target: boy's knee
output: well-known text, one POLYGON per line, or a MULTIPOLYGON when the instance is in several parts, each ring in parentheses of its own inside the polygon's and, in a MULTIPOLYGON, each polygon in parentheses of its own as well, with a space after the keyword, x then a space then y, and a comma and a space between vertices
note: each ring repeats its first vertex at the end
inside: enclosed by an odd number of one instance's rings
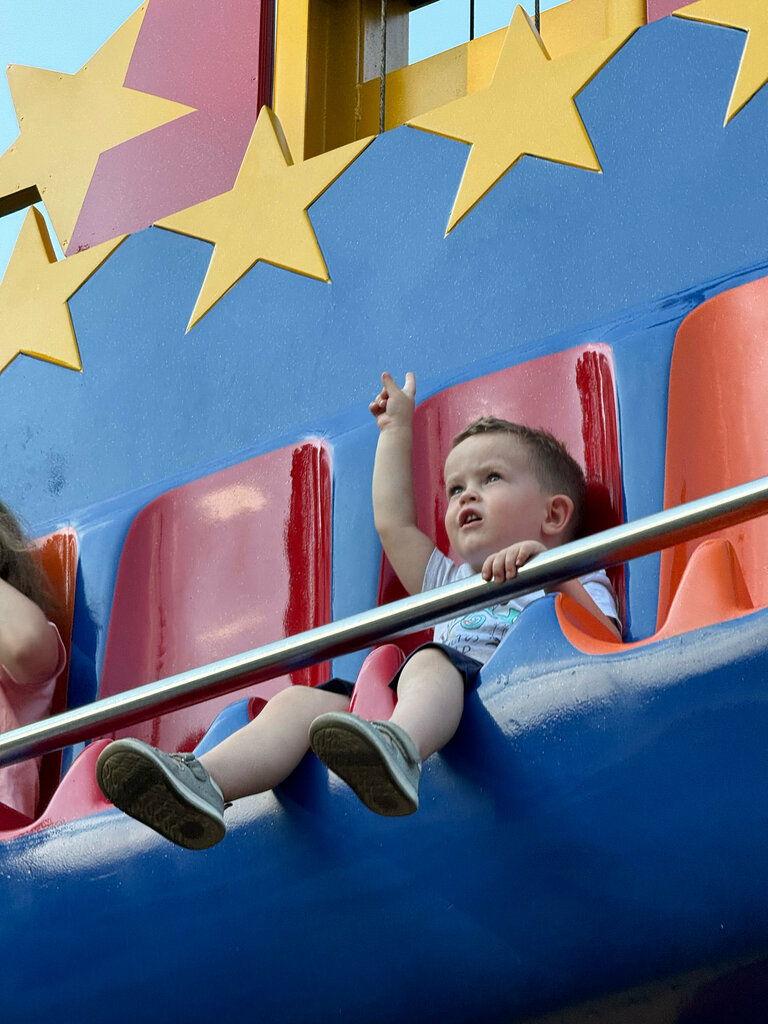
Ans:
POLYGON ((426 647, 417 651, 411 656, 403 667, 398 682, 398 694, 405 687, 417 685, 421 682, 428 685, 436 682, 445 683, 451 681, 457 681, 463 685, 462 675, 453 664, 448 656, 439 647, 426 647))
POLYGON ((307 705, 308 701, 308 688, 303 686, 295 686, 291 685, 279 691, 270 698, 267 706, 271 715, 278 714, 283 714, 295 712, 307 705))
POLYGON ((421 672, 428 669, 434 669, 438 671, 447 667, 455 670, 449 657, 438 647, 423 647, 412 654, 402 671, 404 673, 409 669, 415 672, 421 672))

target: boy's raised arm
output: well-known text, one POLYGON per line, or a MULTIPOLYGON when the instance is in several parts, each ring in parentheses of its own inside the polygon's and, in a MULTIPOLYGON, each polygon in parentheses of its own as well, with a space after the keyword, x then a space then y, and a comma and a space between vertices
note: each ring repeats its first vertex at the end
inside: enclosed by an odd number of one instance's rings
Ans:
POLYGON ((374 520, 385 553, 409 595, 421 592, 425 569, 434 548, 433 542, 418 528, 412 476, 412 430, 416 385, 413 373, 407 373, 404 387, 400 388, 388 372, 382 373, 382 390, 369 407, 376 420, 380 431, 373 473, 373 500, 374 520))

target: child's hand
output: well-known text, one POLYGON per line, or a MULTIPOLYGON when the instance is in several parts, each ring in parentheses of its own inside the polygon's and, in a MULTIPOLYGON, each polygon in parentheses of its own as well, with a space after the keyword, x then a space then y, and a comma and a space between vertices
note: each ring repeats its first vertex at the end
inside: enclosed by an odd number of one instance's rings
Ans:
POLYGON ((381 431, 393 424, 402 425, 411 425, 415 406, 416 381, 413 372, 407 372, 404 385, 400 389, 389 372, 383 372, 382 377, 382 389, 373 402, 368 407, 376 420, 381 431))
POLYGON ((531 540, 514 544, 488 557, 483 564, 481 572, 483 578, 487 581, 493 580, 499 582, 516 578, 518 568, 535 556, 547 550, 541 543, 531 540))

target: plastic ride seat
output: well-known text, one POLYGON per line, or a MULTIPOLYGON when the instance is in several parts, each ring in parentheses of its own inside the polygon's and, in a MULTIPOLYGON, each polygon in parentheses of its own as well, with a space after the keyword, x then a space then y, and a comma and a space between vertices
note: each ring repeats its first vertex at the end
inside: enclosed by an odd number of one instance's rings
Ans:
MULTIPOLYGON (((162 494, 138 515, 129 530, 119 564, 99 696, 105 697, 237 654, 328 622, 331 604, 330 549, 330 456, 323 441, 309 440, 252 459, 162 494)), ((233 702, 231 693, 152 718, 115 734, 135 736, 168 751, 192 751, 221 709, 233 702)), ((240 696, 269 695, 290 684, 312 685, 327 678, 327 665, 318 665, 263 684, 244 688, 240 696)))
MULTIPOLYGON (((768 318, 768 277, 714 296, 689 314, 677 330, 670 370, 664 505, 666 509, 768 475, 768 421, 764 413, 768 399, 768 340, 765 329, 768 318)), ((764 515, 715 533, 703 542, 697 538, 661 552, 657 631, 653 636, 624 647, 636 647, 699 628, 734 619, 768 605, 768 518, 764 515)), ((558 600, 558 612, 564 632, 574 646, 591 653, 608 653, 616 650, 616 643, 604 643, 572 603, 558 600)))
MULTIPOLYGON (((105 697, 266 644, 328 622, 331 607, 330 524, 331 481, 329 451, 321 440, 310 440, 270 452, 164 493, 139 513, 128 531, 119 563, 99 697, 105 697)), ((96 785, 94 769, 99 753, 111 738, 94 740, 74 761, 42 817, 33 824, 19 818, 7 822, 7 837, 79 818, 110 807, 96 785)), ((169 751, 194 749, 222 708, 233 705, 231 693, 157 716, 112 735, 133 735, 169 751)), ((316 665, 275 680, 242 688, 239 725, 261 709, 266 697, 291 684, 312 685, 328 677, 328 665, 316 665)), ((74 565, 70 574, 74 595, 74 565)))
MULTIPOLYGON (((587 483, 586 533, 594 533, 618 524, 622 519, 621 476, 617 411, 611 351, 607 345, 593 344, 580 346, 501 370, 448 388, 418 405, 414 419, 413 463, 419 526, 444 551, 450 551, 443 521, 447 505, 442 470, 454 436, 475 419, 488 414, 549 431, 563 441, 584 470, 587 483)), ((392 713, 395 697, 387 685, 404 655, 432 637, 430 631, 420 631, 400 640, 385 661, 377 649, 364 664, 353 697, 352 709, 365 718, 386 718, 392 713)), ((379 605, 407 596, 389 563, 383 556, 378 597, 379 605)), ((623 566, 609 572, 623 611, 624 577, 623 566)))

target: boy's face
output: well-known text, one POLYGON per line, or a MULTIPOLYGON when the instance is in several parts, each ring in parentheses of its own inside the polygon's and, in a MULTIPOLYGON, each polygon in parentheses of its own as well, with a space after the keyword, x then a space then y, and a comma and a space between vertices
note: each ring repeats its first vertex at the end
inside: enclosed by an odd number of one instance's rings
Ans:
POLYGON ((547 517, 550 496, 544 492, 528 464, 528 456, 524 444, 512 435, 499 432, 472 435, 454 448, 447 457, 444 471, 448 501, 445 524, 453 550, 477 572, 487 557, 514 543, 532 539, 549 546, 541 528, 547 517))

